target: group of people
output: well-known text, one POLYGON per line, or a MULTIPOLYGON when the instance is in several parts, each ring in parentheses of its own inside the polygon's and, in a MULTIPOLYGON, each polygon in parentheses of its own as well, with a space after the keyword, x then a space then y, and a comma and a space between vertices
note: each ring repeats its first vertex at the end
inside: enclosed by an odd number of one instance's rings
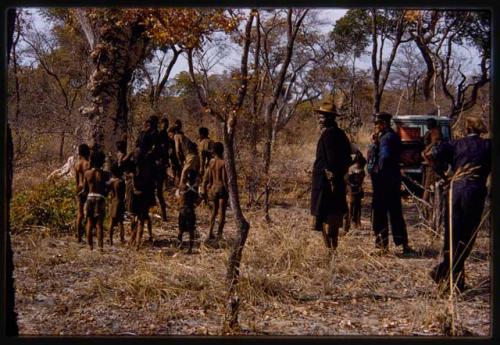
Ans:
POLYGON ((189 248, 187 252, 192 253, 196 232, 196 208, 202 201, 213 203, 208 240, 220 240, 222 237, 228 198, 228 180, 224 160, 224 147, 222 143, 212 141, 209 137, 209 130, 204 127, 199 128, 199 139, 197 144, 184 134, 181 120, 176 120, 174 126, 169 127, 169 120, 165 117, 160 120, 155 114, 146 120, 131 152, 127 152, 126 141, 121 140, 116 143, 116 153, 110 157, 108 169, 104 169, 106 156, 99 144, 94 144, 91 148, 86 144, 80 144, 78 151, 78 160, 74 166, 76 181, 78 209, 76 223, 78 241, 82 243, 85 226, 87 243, 93 250, 93 230, 95 229, 98 245, 102 250, 104 243, 103 224, 106 211, 106 197, 109 196, 109 244, 113 244, 114 228, 119 228, 121 242, 125 243, 124 219, 127 214, 131 221, 129 244, 139 249, 141 245, 144 227, 148 226, 149 240, 153 240, 152 225, 150 210, 158 202, 163 222, 167 220, 167 210, 164 191, 168 184, 167 168, 171 169, 179 206, 178 224, 179 228, 178 238, 180 246, 185 231, 189 234, 189 248), (217 234, 213 235, 217 215, 219 216, 217 234))
MULTIPOLYGON (((313 217, 313 230, 321 231, 326 245, 334 254, 338 244, 339 229, 349 230, 351 221, 359 226, 361 200, 363 193, 362 185, 365 165, 370 176, 373 190, 372 203, 372 227, 375 238, 375 247, 384 252, 388 252, 389 240, 389 220, 394 244, 402 247, 402 255, 415 255, 416 251, 409 246, 407 230, 402 210, 400 156, 402 146, 401 139, 391 127, 392 115, 386 112, 375 114, 374 131, 366 160, 350 141, 345 133, 336 123, 337 111, 335 105, 326 100, 316 112, 321 133, 318 143, 312 176, 311 213, 313 217)), ((421 152, 426 163, 425 185, 430 186, 439 181, 453 188, 445 188, 442 197, 445 215, 451 214, 451 225, 448 216, 443 217, 445 232, 441 262, 432 269, 429 274, 432 279, 446 289, 450 276, 450 266, 455 287, 461 291, 465 290, 465 275, 464 264, 473 247, 482 215, 487 193, 486 181, 491 169, 491 140, 480 138, 480 134, 486 132, 484 124, 479 118, 469 117, 465 122, 467 134, 465 138, 449 141, 442 140, 441 134, 436 122, 431 120, 428 124, 429 131, 424 138, 425 149, 421 152)), ((428 191, 424 196, 427 201, 430 197, 428 191)))

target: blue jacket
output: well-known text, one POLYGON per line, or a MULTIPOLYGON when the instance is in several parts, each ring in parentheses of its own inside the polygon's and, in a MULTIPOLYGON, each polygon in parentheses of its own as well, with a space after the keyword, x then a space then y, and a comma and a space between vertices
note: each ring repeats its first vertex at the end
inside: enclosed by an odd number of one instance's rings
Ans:
POLYGON ((400 167, 401 141, 398 135, 391 128, 387 128, 379 137, 378 154, 376 157, 376 164, 377 168, 375 173, 380 179, 389 180, 397 179, 398 182, 401 178, 400 167))

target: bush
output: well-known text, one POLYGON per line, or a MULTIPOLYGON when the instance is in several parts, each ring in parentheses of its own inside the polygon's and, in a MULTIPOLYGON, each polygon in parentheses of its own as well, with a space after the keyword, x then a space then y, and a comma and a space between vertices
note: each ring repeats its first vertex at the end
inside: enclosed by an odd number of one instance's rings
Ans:
POLYGON ((31 189, 23 191, 18 193, 14 193, 11 205, 11 229, 13 233, 22 230, 33 230, 39 227, 48 228, 50 232, 56 234, 70 231, 74 225, 76 216, 75 187, 74 181, 63 180, 54 182, 44 182, 31 189))

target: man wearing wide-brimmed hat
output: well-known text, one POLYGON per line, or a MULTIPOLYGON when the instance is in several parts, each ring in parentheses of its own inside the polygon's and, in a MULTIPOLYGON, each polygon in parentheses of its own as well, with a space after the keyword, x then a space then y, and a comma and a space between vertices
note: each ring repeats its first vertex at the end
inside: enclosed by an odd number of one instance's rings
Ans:
MULTIPOLYGON (((463 138, 449 142, 444 142, 432 148, 429 157, 432 162, 446 162, 444 169, 451 167, 453 177, 449 179, 451 184, 452 224, 451 233, 452 237, 453 267, 453 280, 459 290, 465 289, 464 264, 472 249, 477 233, 477 229, 480 223, 487 194, 486 182, 491 170, 491 140, 481 138, 479 134, 487 132, 484 124, 479 117, 471 117, 466 119, 465 124, 467 136, 463 138)), ((443 256, 441 263, 434 267, 430 274, 437 283, 447 283, 449 276, 450 231, 448 221, 448 207, 446 207, 445 234, 443 256)), ((438 165, 433 165, 439 174, 443 174, 438 165)))
POLYGON ((351 145, 344 131, 337 126, 335 119, 338 113, 333 102, 326 99, 320 107, 316 109, 318 124, 321 130, 321 134, 317 145, 316 158, 313 166, 312 179, 311 206, 311 213, 314 217, 314 230, 321 231, 326 245, 329 248, 333 251, 336 249, 339 229, 341 227, 344 214, 347 212, 346 189, 344 177, 348 169, 351 162, 351 145))
POLYGON ((387 112, 375 114, 375 125, 377 133, 379 133, 377 154, 374 158, 374 168, 371 173, 373 190, 372 209, 372 225, 376 238, 375 243, 377 248, 387 251, 389 243, 389 230, 388 217, 390 220, 393 239, 396 246, 402 246, 403 250, 403 254, 414 254, 413 250, 408 246, 408 238, 406 226, 402 211, 401 194, 401 184, 400 161, 401 141, 399 137, 390 126, 392 115, 387 112))

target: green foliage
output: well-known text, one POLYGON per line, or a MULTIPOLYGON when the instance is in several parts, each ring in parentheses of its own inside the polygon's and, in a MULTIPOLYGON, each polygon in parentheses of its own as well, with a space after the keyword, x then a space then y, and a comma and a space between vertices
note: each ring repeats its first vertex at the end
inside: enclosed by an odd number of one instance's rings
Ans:
POLYGON ((370 23, 368 11, 363 9, 351 9, 341 18, 337 21, 333 30, 330 34, 331 39, 333 39, 335 43, 335 50, 342 54, 354 54, 357 58, 361 56, 369 43, 370 27, 370 23))
POLYGON ((74 181, 65 181, 45 182, 38 185, 31 189, 17 193, 14 193, 11 205, 11 228, 13 233, 22 230, 33 230, 37 227, 44 227, 49 229, 51 233, 69 232, 74 225, 76 214, 75 189, 74 181))

